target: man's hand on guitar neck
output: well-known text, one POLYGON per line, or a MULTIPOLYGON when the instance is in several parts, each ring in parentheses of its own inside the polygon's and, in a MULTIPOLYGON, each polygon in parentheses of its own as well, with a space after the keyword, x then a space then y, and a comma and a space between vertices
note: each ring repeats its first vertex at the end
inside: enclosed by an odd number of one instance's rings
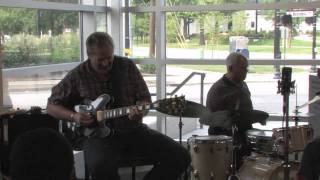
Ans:
POLYGON ((87 126, 91 124, 95 121, 92 115, 88 113, 82 112, 76 112, 78 113, 74 113, 72 117, 72 119, 76 122, 81 124, 82 125, 87 126))
POLYGON ((142 102, 137 102, 137 105, 132 107, 131 109, 130 107, 130 112, 128 116, 129 119, 132 120, 137 121, 141 121, 144 115, 145 116, 148 112, 148 110, 139 110, 138 106, 141 105, 149 104, 151 102, 144 101, 142 102))

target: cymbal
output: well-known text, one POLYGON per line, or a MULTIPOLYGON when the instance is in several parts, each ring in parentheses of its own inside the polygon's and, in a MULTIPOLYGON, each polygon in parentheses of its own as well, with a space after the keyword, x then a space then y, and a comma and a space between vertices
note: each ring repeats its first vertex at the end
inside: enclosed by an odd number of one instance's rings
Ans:
POLYGON ((266 120, 269 116, 269 114, 263 111, 258 110, 244 111, 230 112, 232 111, 224 110, 226 111, 208 112, 204 113, 199 119, 200 123, 211 126, 217 127, 221 127, 227 129, 231 129, 233 124, 236 123, 238 126, 241 125, 241 127, 247 127, 254 123, 258 122, 264 125, 265 125, 266 121, 266 120), (239 123, 235 122, 239 119, 239 123))
POLYGON ((183 106, 182 111, 178 112, 174 111, 172 111, 169 109, 157 109, 157 111, 158 111, 165 114, 173 116, 181 117, 194 118, 199 118, 203 113, 208 112, 207 108, 203 105, 192 101, 185 100, 183 104, 183 106))
POLYGON ((186 100, 185 104, 185 108, 184 108, 182 113, 182 117, 199 118, 203 113, 208 112, 209 112, 207 108, 203 105, 195 102, 186 100))

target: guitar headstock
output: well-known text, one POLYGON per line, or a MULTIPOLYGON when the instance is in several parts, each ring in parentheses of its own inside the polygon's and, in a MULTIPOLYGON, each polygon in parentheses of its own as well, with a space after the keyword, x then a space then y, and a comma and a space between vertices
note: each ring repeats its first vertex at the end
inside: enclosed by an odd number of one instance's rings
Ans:
POLYGON ((185 96, 174 96, 176 97, 162 99, 162 100, 157 101, 159 105, 156 109, 156 110, 165 114, 176 116, 180 116, 183 112, 185 108, 185 96))

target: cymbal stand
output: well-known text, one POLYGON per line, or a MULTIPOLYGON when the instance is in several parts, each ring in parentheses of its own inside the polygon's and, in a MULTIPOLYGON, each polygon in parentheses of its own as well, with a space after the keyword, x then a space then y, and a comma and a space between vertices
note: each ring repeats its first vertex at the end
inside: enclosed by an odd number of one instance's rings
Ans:
MULTIPOLYGON (((299 112, 298 107, 299 109, 298 102, 298 93, 297 86, 299 85, 296 85, 295 87, 296 91, 295 89, 296 97, 296 104, 294 112, 294 117, 292 119, 294 120, 295 124, 295 126, 298 126, 299 118, 298 116, 299 112)), ((295 160, 298 161, 299 157, 298 153, 296 151, 295 156, 295 160)))
POLYGON ((289 96, 291 92, 294 92, 294 82, 295 81, 291 82, 291 78, 292 68, 287 67, 283 67, 282 72, 282 77, 281 81, 278 81, 278 93, 282 92, 281 93, 282 96, 283 94, 283 121, 284 119, 286 125, 285 128, 285 133, 284 137, 285 141, 284 154, 284 158, 285 160, 283 165, 284 169, 284 180, 289 180, 290 171, 289 154, 289 96))
POLYGON ((238 146, 236 139, 235 141, 237 131, 238 129, 235 123, 233 123, 232 128, 232 142, 233 146, 232 159, 231 170, 231 174, 228 178, 228 180, 240 180, 240 178, 236 175, 237 165, 236 167, 237 161, 237 152, 239 148, 239 144, 238 146))
MULTIPOLYGON (((292 119, 294 120, 295 124, 295 126, 298 126, 299 119, 298 114, 299 112, 297 108, 299 106, 296 106, 296 109, 294 111, 294 117, 292 119)), ((296 161, 298 161, 299 157, 299 155, 297 151, 294 156, 296 161)))
MULTIPOLYGON (((179 129, 179 143, 182 147, 182 128, 184 124, 182 122, 182 111, 179 116, 179 121, 178 125, 179 129)), ((188 179, 188 175, 189 173, 188 168, 186 171, 185 169, 184 175, 180 176, 179 179, 182 180, 186 180, 188 179)))
POLYGON ((182 120, 182 116, 180 113, 178 126, 179 128, 179 144, 182 145, 182 129, 183 125, 182 120))
POLYGON ((298 101, 298 92, 297 85, 298 87, 297 83, 295 86, 296 100, 295 99, 296 103, 296 104, 294 112, 294 118, 293 119, 295 123, 295 126, 298 126, 299 119, 298 116, 299 112, 298 108, 299 110, 298 101))

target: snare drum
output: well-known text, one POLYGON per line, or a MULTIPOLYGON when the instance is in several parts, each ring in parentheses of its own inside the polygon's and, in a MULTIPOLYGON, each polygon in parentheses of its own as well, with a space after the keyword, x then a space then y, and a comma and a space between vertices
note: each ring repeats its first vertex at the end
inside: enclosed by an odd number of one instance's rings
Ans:
MULTIPOLYGON (((261 155, 256 155, 249 156, 244 162, 239 171, 238 177, 242 180, 283 180, 284 178, 284 169, 282 166, 282 161, 279 159, 272 159, 268 157, 261 155)), ((290 180, 294 180, 298 171, 299 167, 299 163, 295 162, 290 162, 290 173, 289 177, 290 180)))
MULTIPOLYGON (((289 127, 289 152, 299 151, 303 151, 305 147, 312 139, 313 134, 312 129, 309 125, 302 125, 300 126, 295 126, 289 127)), ((285 130, 284 128, 275 128, 277 129, 273 129, 273 137, 275 140, 279 155, 284 153, 284 148, 281 146, 284 146, 284 142, 285 130)))
POLYGON ((232 160, 232 138, 228 136, 218 135, 220 136, 194 136, 188 139, 188 146, 191 154, 193 171, 192 172, 191 179, 198 180, 204 180, 215 179, 224 180, 227 178, 232 160))
POLYGON ((249 130, 247 131, 247 135, 248 141, 252 147, 253 151, 260 153, 269 154, 273 152, 273 146, 272 131, 268 130, 258 130, 254 129, 256 130, 249 130))

